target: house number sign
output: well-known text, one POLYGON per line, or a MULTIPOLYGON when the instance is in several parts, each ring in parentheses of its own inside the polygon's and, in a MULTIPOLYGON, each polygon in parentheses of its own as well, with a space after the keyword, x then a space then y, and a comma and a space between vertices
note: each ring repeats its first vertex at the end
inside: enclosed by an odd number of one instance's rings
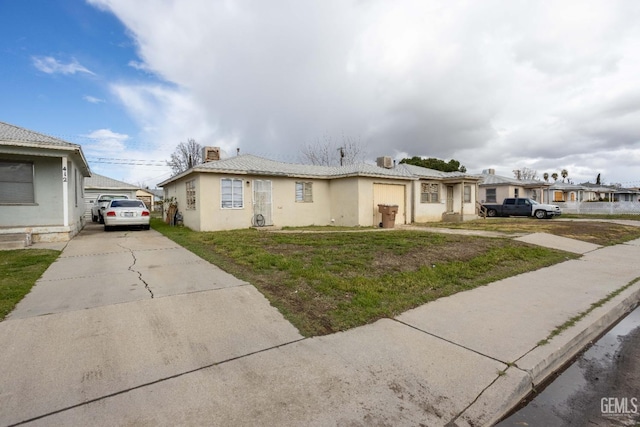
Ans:
POLYGON ((62 171, 63 182, 67 182, 67 169, 68 168, 64 167, 63 166, 62 171))

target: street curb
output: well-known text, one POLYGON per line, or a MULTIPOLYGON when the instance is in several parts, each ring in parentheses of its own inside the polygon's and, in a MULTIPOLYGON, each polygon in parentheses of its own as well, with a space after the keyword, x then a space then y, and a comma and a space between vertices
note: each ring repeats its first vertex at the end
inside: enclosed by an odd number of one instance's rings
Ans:
POLYGON ((536 387, 543 383, 553 374, 559 370, 594 340, 636 307, 640 302, 640 281, 600 307, 595 309, 574 325, 552 339, 548 344, 537 346, 531 351, 516 361, 515 366, 507 369, 504 376, 500 378, 484 391, 482 395, 455 420, 455 426, 492 426, 520 404, 525 397, 536 390, 536 387))

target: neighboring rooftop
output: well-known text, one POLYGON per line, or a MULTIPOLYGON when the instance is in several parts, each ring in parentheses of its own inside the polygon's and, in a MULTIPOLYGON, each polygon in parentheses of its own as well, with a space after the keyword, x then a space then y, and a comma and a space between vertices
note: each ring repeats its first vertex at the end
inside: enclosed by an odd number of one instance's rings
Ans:
POLYGON ((131 184, 113 179, 108 177, 93 173, 91 177, 85 178, 84 185, 86 189, 122 190, 132 190, 137 189, 140 187, 131 184))

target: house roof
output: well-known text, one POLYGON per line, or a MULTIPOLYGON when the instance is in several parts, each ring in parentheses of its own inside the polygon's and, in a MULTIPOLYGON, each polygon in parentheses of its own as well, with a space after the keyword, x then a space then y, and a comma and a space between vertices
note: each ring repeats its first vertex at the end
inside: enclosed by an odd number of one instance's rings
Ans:
POLYGON ((25 147, 54 150, 69 151, 76 156, 81 165, 81 169, 85 172, 85 176, 90 176, 91 172, 80 145, 72 143, 40 133, 32 131, 13 125, 4 122, 0 122, 0 145, 19 147, 25 147))
POLYGON ((493 174, 482 173, 484 174, 479 175, 482 181, 479 185, 485 186, 489 186, 510 185, 524 187, 539 187, 543 186, 547 187, 552 184, 546 182, 534 180, 519 180, 515 178, 511 178, 493 174))
POLYGON ((274 176, 329 179, 356 176, 412 180, 423 177, 443 179, 450 178, 459 178, 478 179, 459 173, 451 173, 438 171, 411 165, 401 164, 389 169, 365 163, 352 164, 338 167, 288 163, 271 160, 248 154, 244 154, 223 160, 210 162, 198 165, 191 169, 168 179, 157 185, 162 186, 195 172, 274 176))
POLYGON ((140 187, 120 181, 104 176, 95 173, 90 177, 85 179, 84 184, 85 189, 93 190, 95 189, 114 190, 136 190, 140 187))

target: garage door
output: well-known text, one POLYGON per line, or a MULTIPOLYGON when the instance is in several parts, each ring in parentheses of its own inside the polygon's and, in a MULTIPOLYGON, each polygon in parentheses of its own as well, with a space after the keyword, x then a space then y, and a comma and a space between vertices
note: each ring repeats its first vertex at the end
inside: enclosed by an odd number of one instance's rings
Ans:
POLYGON ((373 184, 373 216, 374 220, 372 224, 377 225, 382 221, 382 215, 378 210, 378 205, 381 204, 398 205, 398 213, 396 216, 396 224, 406 224, 405 207, 405 185, 387 184, 373 184))

